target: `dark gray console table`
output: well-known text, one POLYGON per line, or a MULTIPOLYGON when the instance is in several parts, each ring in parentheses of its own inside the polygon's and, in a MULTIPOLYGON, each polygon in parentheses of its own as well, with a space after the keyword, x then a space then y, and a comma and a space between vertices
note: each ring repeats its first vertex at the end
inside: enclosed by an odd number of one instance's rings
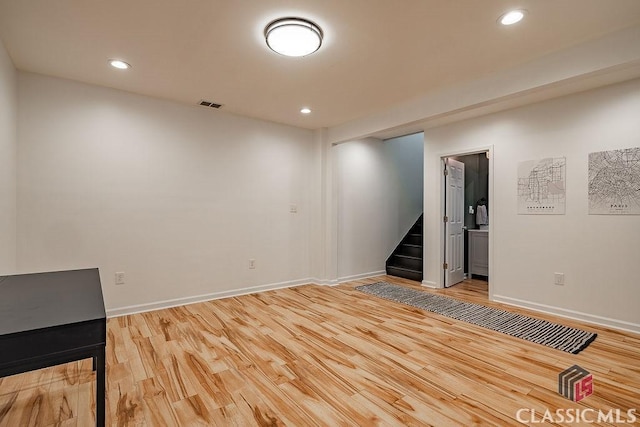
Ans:
POLYGON ((98 268, 81 270, 0 276, 0 377, 7 376, 88 358, 93 358, 93 368, 96 372, 96 426, 105 426, 105 371, 106 317, 98 268))

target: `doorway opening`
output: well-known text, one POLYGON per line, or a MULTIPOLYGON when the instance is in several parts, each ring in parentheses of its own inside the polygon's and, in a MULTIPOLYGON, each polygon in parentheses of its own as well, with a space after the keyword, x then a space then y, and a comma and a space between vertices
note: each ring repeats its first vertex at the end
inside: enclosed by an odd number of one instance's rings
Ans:
POLYGON ((481 285, 485 282, 488 289, 489 281, 490 233, 489 229, 491 221, 490 196, 490 160, 489 149, 470 153, 462 153, 442 157, 443 183, 442 189, 443 207, 443 286, 448 288, 464 281, 468 286, 471 281, 476 285, 481 285))

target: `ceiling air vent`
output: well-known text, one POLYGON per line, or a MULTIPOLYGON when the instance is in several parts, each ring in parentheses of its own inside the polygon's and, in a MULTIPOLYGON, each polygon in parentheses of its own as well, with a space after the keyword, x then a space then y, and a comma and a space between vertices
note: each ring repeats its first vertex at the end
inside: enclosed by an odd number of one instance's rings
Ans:
POLYGON ((222 107, 222 104, 219 104, 212 102, 204 100, 199 101, 199 105, 212 108, 218 109, 222 107))

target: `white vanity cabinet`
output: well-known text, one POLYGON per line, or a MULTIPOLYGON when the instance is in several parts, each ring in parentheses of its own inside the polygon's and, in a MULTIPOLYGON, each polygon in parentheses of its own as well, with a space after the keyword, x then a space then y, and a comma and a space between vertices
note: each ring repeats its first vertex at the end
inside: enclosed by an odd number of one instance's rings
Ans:
POLYGON ((468 244, 469 277, 474 274, 478 275, 487 276, 489 275, 488 267, 489 243, 488 237, 489 237, 488 230, 482 230, 475 229, 467 231, 469 237, 468 244))

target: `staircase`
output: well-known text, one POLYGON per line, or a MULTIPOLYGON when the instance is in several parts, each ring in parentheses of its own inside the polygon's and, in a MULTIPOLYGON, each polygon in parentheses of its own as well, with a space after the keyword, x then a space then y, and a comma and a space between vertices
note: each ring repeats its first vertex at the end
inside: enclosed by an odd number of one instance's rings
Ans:
POLYGON ((386 263, 386 271, 388 275, 400 277, 421 282, 423 279, 423 215, 421 215, 387 260, 386 263))

